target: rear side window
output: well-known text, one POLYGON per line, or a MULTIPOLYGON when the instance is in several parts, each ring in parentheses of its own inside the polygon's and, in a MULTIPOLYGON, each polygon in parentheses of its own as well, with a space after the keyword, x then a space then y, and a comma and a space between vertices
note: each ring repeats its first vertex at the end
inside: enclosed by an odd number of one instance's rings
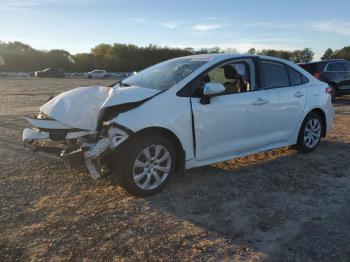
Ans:
POLYGON ((265 89, 276 88, 289 86, 290 85, 289 81, 289 77, 286 68, 283 64, 272 62, 262 61, 261 65, 263 77, 262 86, 265 89))
POLYGON ((287 66, 288 73, 290 78, 291 86, 295 86, 304 84, 308 82, 308 79, 302 74, 296 70, 289 66, 287 66))

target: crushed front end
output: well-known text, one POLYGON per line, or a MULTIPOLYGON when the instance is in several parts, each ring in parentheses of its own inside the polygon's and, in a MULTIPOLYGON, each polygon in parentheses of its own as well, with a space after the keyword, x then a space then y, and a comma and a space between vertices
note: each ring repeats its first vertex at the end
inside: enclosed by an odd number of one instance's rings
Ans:
POLYGON ((85 164, 91 176, 95 179, 99 178, 105 172, 106 168, 102 162, 103 157, 112 152, 133 133, 132 131, 111 121, 104 122, 100 132, 79 129, 71 127, 47 116, 41 113, 36 117, 32 118, 27 117, 25 118, 34 128, 25 128, 23 132, 23 141, 26 147, 35 150, 39 150, 59 154, 63 159, 67 159, 72 165, 76 164, 82 160, 85 164))

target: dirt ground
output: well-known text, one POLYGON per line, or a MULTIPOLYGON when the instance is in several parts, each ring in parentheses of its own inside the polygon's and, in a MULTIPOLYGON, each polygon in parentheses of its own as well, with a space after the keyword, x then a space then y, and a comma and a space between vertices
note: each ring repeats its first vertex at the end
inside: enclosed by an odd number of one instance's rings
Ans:
POLYGON ((335 103, 336 116, 333 130, 314 152, 309 154, 298 154, 289 147, 187 171, 185 176, 174 179, 163 192, 152 197, 142 199, 129 196, 108 177, 93 181, 86 171, 70 170, 67 165, 56 158, 40 153, 30 153, 23 148, 21 138, 22 129, 27 126, 22 116, 36 114, 39 107, 50 96, 75 87, 97 84, 109 84, 114 80, 50 79, 0 79, 0 261, 48 260, 109 261, 159 260, 172 261, 184 260, 281 261, 350 261, 350 98, 341 98, 335 103))

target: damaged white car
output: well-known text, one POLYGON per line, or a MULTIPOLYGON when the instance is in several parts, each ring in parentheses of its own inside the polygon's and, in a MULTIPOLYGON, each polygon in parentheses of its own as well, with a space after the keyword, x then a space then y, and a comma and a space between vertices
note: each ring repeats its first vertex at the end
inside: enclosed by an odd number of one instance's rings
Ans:
POLYGON ((302 152, 312 151, 331 128, 333 117, 330 88, 293 63, 280 59, 247 55, 215 54, 184 57, 170 60, 153 66, 110 87, 101 86, 81 87, 61 94, 53 98, 40 107, 40 113, 34 118, 25 118, 34 128, 26 128, 23 133, 23 139, 26 144, 38 149, 50 146, 62 149, 62 156, 74 162, 81 156, 93 178, 97 178, 106 173, 111 173, 128 192, 137 196, 147 196, 157 192, 163 188, 174 174, 182 173, 184 169, 205 165, 283 146, 293 145, 302 152))

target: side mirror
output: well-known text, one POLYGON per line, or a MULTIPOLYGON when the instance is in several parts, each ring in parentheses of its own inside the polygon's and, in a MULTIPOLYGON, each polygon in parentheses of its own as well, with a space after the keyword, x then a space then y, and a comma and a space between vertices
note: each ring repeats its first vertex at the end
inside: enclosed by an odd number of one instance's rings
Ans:
POLYGON ((221 84, 219 83, 206 83, 203 89, 203 95, 200 101, 203 104, 210 104, 210 97, 218 95, 222 93, 227 89, 221 84))

